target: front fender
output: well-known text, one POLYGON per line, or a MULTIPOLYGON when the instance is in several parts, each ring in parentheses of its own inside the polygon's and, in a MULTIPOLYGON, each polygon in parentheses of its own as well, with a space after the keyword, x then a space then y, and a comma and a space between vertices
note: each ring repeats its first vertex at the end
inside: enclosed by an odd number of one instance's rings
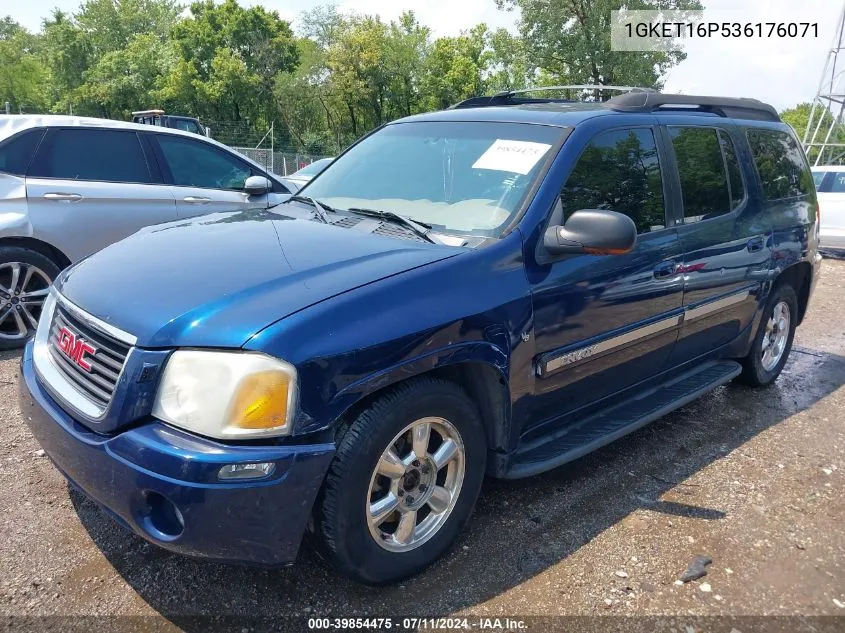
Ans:
POLYGON ((349 385, 335 395, 328 404, 332 419, 336 419, 362 399, 380 390, 408 379, 434 370, 469 362, 480 363, 493 367, 506 385, 509 370, 507 353, 492 343, 481 341, 474 341, 441 348, 405 361, 368 376, 349 385))

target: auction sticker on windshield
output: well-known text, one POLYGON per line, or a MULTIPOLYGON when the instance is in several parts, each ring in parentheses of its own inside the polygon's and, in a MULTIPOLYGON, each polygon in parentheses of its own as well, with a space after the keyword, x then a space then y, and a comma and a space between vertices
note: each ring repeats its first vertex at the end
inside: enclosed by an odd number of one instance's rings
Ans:
POLYGON ((552 145, 541 143, 525 141, 497 139, 476 161, 471 167, 478 169, 484 169, 518 173, 523 175, 528 174, 531 170, 549 149, 552 145))

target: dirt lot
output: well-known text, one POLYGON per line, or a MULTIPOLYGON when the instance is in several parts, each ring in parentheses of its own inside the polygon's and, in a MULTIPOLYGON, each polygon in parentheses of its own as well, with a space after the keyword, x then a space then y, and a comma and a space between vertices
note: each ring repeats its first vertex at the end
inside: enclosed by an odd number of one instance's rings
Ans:
MULTIPOLYGON (((153 547, 119 527, 92 504, 69 491, 63 479, 38 450, 18 412, 16 400, 17 353, 0 355, 0 616, 101 614, 158 616, 141 627, 171 628, 190 615, 372 615, 433 615, 437 614, 552 615, 845 615, 845 352, 845 262, 827 260, 808 318, 798 332, 789 365, 775 385, 761 391, 730 385, 574 464, 525 481, 487 483, 470 528, 449 555, 428 572, 400 586, 376 589, 357 586, 337 577, 306 548, 293 568, 271 571, 228 566, 187 559, 153 547), (674 582, 699 553, 713 557, 706 578, 680 586, 674 582)), ((5 624, 14 627, 17 619, 5 617, 5 624)))

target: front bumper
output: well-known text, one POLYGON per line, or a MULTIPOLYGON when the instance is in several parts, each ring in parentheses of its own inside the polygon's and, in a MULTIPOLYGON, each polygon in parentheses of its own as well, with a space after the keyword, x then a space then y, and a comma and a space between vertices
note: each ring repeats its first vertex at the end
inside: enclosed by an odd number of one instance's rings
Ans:
POLYGON ((70 417, 42 387, 32 364, 32 342, 25 349, 20 367, 19 396, 22 414, 38 442, 69 482, 93 499, 121 523, 149 541, 178 553, 234 562, 276 566, 294 562, 317 494, 334 453, 333 444, 298 446, 232 446, 186 433, 150 418, 145 423, 112 436, 97 435, 70 417), (263 479, 221 481, 217 476, 222 465, 273 462, 275 470, 263 479))

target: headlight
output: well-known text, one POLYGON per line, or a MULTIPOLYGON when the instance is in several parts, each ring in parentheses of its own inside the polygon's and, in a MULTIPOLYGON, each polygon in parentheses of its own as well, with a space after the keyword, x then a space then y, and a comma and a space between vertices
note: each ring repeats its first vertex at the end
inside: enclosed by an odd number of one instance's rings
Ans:
POLYGON ((173 353, 167 361, 152 411, 154 416, 173 425, 198 434, 221 439, 239 439, 289 434, 298 396, 296 369, 288 363, 259 353, 180 350, 173 353))

